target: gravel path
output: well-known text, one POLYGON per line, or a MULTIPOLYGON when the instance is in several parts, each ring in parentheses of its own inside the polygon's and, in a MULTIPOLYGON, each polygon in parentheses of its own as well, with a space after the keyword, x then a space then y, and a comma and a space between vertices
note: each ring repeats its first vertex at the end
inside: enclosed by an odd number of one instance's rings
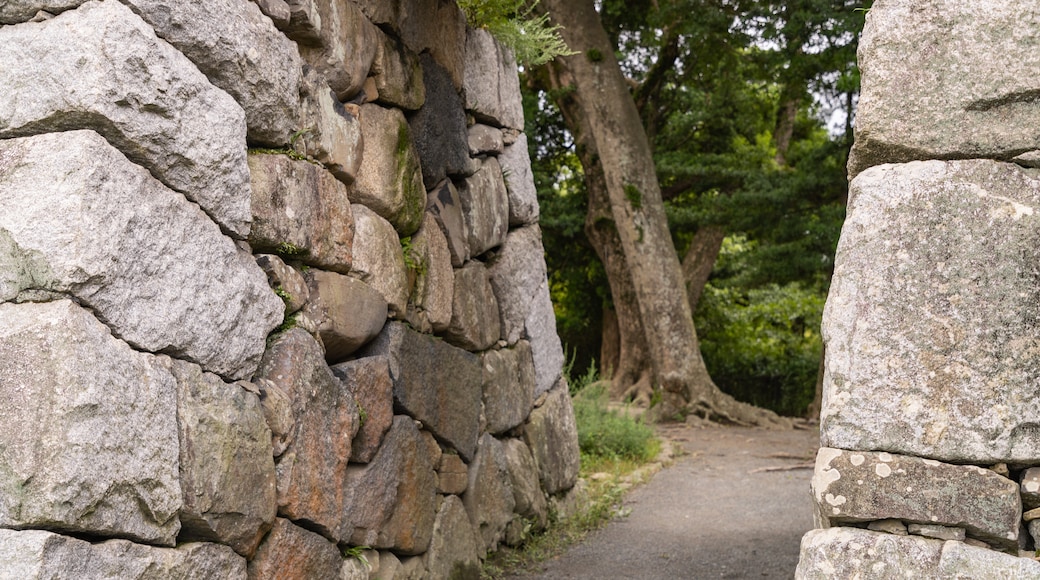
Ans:
POLYGON ((815 455, 818 437, 814 430, 773 431, 717 426, 693 427, 683 425, 661 427, 661 434, 686 452, 672 464, 626 497, 625 506, 631 513, 610 523, 558 558, 539 565, 516 580, 553 579, 624 579, 661 580, 727 578, 792 578, 797 563, 800 537, 812 527, 809 481, 813 470, 807 467, 815 455))

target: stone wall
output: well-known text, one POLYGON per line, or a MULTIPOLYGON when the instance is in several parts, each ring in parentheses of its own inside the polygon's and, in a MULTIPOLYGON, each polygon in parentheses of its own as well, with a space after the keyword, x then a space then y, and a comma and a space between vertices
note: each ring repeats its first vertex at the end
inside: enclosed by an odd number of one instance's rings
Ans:
POLYGON ((577 440, 548 287, 515 62, 485 31, 469 29, 459 8, 448 0, 210 0, 10 0, 0 4, 0 377, 0 578, 476 578, 485 553, 547 525, 551 505, 566 505, 578 476, 577 440))
POLYGON ((1040 14, 1032 1, 936 0, 877 0, 868 14, 859 54, 863 85, 850 166, 851 183, 848 215, 838 247, 834 277, 824 316, 824 336, 827 346, 820 448, 812 485, 818 528, 804 536, 797 578, 901 577, 1039 578, 1040 564, 1033 559, 1040 538, 1040 420, 1040 114, 1040 14))

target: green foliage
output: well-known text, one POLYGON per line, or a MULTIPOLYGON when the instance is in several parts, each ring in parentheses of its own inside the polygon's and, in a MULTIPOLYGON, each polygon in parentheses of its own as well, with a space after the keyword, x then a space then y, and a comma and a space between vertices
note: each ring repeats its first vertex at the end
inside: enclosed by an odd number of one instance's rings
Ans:
POLYGON ((819 327, 825 296, 820 292, 805 288, 795 281, 784 285, 770 284, 759 288, 719 287, 710 283, 705 289, 695 318, 701 339, 701 351, 713 379, 722 390, 740 399, 785 415, 801 416, 813 399, 822 345, 819 327))
MULTIPOLYGON (((637 420, 619 414, 609 409, 605 386, 607 382, 591 382, 579 387, 577 395, 573 398, 573 403, 580 448, 583 455, 594 457, 618 458, 647 461, 653 457, 655 436, 651 427, 637 420)), ((590 381, 595 378, 595 367, 590 367, 590 371, 586 373, 584 381, 590 381)))
POLYGON ((533 13, 538 0, 459 0, 458 4, 465 14, 471 27, 486 29, 501 43, 512 50, 518 62, 526 66, 537 67, 559 56, 567 56, 575 53, 569 50, 559 34, 559 27, 549 23, 547 14, 537 15, 533 13))
POLYGON ((300 248, 289 242, 281 242, 275 249, 276 254, 284 258, 293 258, 307 255, 310 251, 305 248, 300 248))
POLYGON ((638 210, 642 208, 642 192, 635 185, 626 183, 623 187, 626 198, 633 209, 638 210))
POLYGON ((344 558, 351 558, 360 560, 367 568, 371 568, 371 566, 367 559, 362 552, 372 549, 368 546, 349 546, 342 549, 342 554, 344 558))
POLYGON ((595 48, 591 48, 586 51, 586 56, 590 62, 599 62, 603 60, 603 56, 602 52, 595 48))
POLYGON ((427 265, 415 248, 411 237, 409 236, 400 239, 405 264, 408 269, 421 275, 426 275, 427 265))

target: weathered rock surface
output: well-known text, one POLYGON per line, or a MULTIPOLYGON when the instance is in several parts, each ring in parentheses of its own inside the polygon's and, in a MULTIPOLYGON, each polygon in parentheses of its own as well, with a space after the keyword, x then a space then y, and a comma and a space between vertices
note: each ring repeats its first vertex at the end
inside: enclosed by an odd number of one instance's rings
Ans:
POLYGON ((1040 149, 1040 135, 1033 129, 1040 120, 1040 81, 1034 73, 1040 63, 1037 38, 1030 34, 1008 34, 1008 30, 1025 31, 1040 28, 1040 17, 1029 2, 1021 0, 994 5, 979 1, 958 2, 951 0, 889 0, 871 8, 858 48, 863 82, 856 118, 856 140, 850 160, 850 176, 874 165, 918 159, 1010 158, 1027 151, 1040 149))
POLYGON ((538 531, 545 528, 548 522, 548 506, 544 493, 540 487, 538 469, 530 450, 524 442, 518 439, 508 438, 502 440, 503 454, 507 467, 514 496, 515 504, 514 512, 524 520, 532 523, 532 531, 538 531))
POLYGON ((30 22, 40 10, 45 11, 53 15, 72 9, 84 4, 87 0, 9 0, 0 5, 0 24, 16 24, 30 22))
POLYGON ((374 59, 378 42, 378 29, 366 18, 355 4, 348 0, 295 0, 289 3, 293 12, 290 29, 286 31, 291 38, 301 43, 300 52, 306 61, 328 79, 329 84, 339 100, 345 101, 356 95, 363 85, 374 59), (313 19, 310 27, 295 27, 304 14, 313 19))
POLYGON ((287 3, 283 0, 253 0, 264 15, 268 16, 279 30, 287 28, 291 20, 291 11, 287 3))
POLYGON ((821 448, 817 456, 816 470, 812 482, 813 494, 825 527, 848 522, 860 522, 893 518, 907 523, 928 524, 965 528, 971 536, 1011 548, 1017 547, 1021 508, 1017 485, 1012 481, 986 469, 975 466, 953 465, 932 460, 886 453, 863 452, 821 448))
POLYGON ((509 225, 509 201, 500 166, 496 158, 487 158, 473 176, 466 178, 458 190, 468 233, 468 245, 471 255, 477 256, 505 242, 509 225))
POLYGON ((269 285, 283 301, 285 305, 285 314, 290 315, 302 309, 308 302, 310 295, 306 282, 300 272, 289 266, 279 256, 268 254, 258 254, 256 258, 257 263, 266 274, 269 285))
POLYGON ((438 492, 444 494, 452 494, 459 495, 465 492, 468 485, 468 470, 466 465, 458 454, 445 453, 441 455, 437 470, 438 480, 438 492))
POLYGON ((424 557, 426 566, 431 578, 449 578, 461 580, 476 580, 480 578, 480 548, 471 523, 461 500, 454 496, 447 496, 437 514, 430 547, 424 557))
POLYGON ((309 521, 313 529, 337 541, 346 541, 351 531, 342 524, 342 514, 348 510, 350 498, 344 486, 351 450, 351 442, 360 425, 358 408, 349 390, 335 377, 327 366, 320 347, 311 336, 301 329, 292 329, 274 338, 264 357, 258 375, 278 385, 289 396, 296 429, 276 464, 279 515, 291 519, 309 521))
POLYGON ((1020 494, 1024 510, 1030 510, 1040 507, 1040 467, 1033 467, 1023 471, 1020 477, 1020 494))
POLYGON ((161 357, 157 361, 169 368, 177 382, 177 417, 180 444, 179 463, 183 506, 180 513, 181 524, 180 541, 212 541, 229 545, 242 556, 250 557, 275 519, 277 504, 274 463, 272 453, 271 432, 265 421, 259 398, 239 384, 226 384, 216 376, 203 371, 196 365, 161 357))
POLYGON ((465 460, 472 461, 477 445, 480 409, 481 370, 479 357, 430 336, 420 334, 397 322, 390 322, 370 345, 361 351, 360 356, 386 355, 389 359, 391 376, 394 382, 394 398, 396 406, 418 420, 441 441, 456 449, 465 460))
POLYGON ((289 520, 277 518, 272 529, 258 549, 255 556, 248 564, 248 579, 253 580, 309 580, 321 578, 331 579, 337 578, 342 562, 342 557, 336 545, 317 534, 292 524, 289 520))
POLYGON ((361 106, 360 119, 365 148, 361 165, 350 193, 352 202, 363 204, 388 221, 394 226, 400 236, 410 236, 418 229, 423 218, 426 202, 426 194, 418 157, 413 146, 409 126, 403 114, 398 109, 387 109, 373 103, 361 106))
POLYGON ((301 90, 301 101, 298 140, 294 146, 320 162, 338 179, 346 184, 352 183, 362 162, 364 147, 357 107, 346 108, 338 99, 322 75, 312 68, 305 67, 301 90))
POLYGON ((387 303, 383 295, 363 282, 348 276, 313 269, 306 272, 305 278, 312 298, 306 307, 306 313, 318 323, 318 332, 325 349, 326 361, 335 362, 343 360, 377 335, 385 324, 388 312, 387 303))
POLYGON ((447 71, 428 54, 421 54, 420 59, 426 96, 425 104, 409 120, 416 150, 420 159, 424 183, 436 184, 448 176, 462 173, 469 160, 466 123, 462 100, 447 71))
POLYGON ((452 344, 473 352, 486 350, 496 343, 500 336, 500 329, 497 306, 494 293, 488 279, 487 269, 481 262, 471 261, 461 268, 454 271, 454 293, 450 323, 444 335, 445 339, 452 344))
POLYGON ((173 546, 181 525, 177 515, 182 505, 179 475, 176 386, 174 377, 150 356, 136 352, 115 337, 86 310, 67 299, 48 303, 0 304, 0 360, 11 361, 0 375, 0 527, 39 527, 100 537, 126 537, 149 543, 173 546))
POLYGON ((491 282, 498 300, 503 337, 509 344, 513 344, 525 335, 525 323, 539 294, 541 285, 546 282, 547 274, 540 230, 536 225, 516 229, 510 232, 506 241, 495 253, 494 257, 488 263, 491 282))
POLYGON ((263 351, 266 334, 282 320, 283 303, 268 287, 265 276, 249 254, 242 252, 194 205, 161 184, 91 131, 76 131, 0 141, 0 283, 0 300, 26 299, 41 291, 70 294, 94 311, 119 336, 138 349, 181 356, 225 377, 242 378, 251 375, 263 351))
POLYGON ((468 136, 469 152, 471 156, 475 156, 485 154, 492 154, 497 155, 501 153, 503 149, 503 139, 501 130, 490 126, 478 123, 469 127, 468 132, 468 136))
POLYGON ((422 68, 417 54, 411 51, 395 38, 380 32, 381 42, 377 48, 375 59, 372 66, 371 74, 378 92, 378 102, 411 111, 419 109, 425 101, 425 88, 423 83, 422 68))
MULTIPOLYGON (((4 55, 4 65, 0 70, 0 86, 5 87, 5 97, 0 104, 0 138, 93 128, 135 162, 147 168, 157 179, 196 202, 227 231, 242 238, 248 233, 250 220, 249 174, 246 164, 244 111, 227 93, 213 86, 185 56, 157 37, 151 27, 116 0, 90 3, 42 23, 0 28, 0 50, 4 55)), ((81 160, 68 153, 65 158, 83 162, 89 155, 81 160)))
POLYGON ((281 253, 286 256, 320 268, 342 273, 348 272, 351 266, 354 235, 354 223, 346 186, 320 166, 279 154, 251 154, 248 158, 252 187, 253 225, 248 239, 254 249, 281 253))
POLYGON ((576 423, 574 418, 573 409, 566 383, 561 380, 549 393, 544 403, 532 412, 525 428, 524 439, 530 449, 539 471, 539 480, 546 493, 555 494, 573 487, 577 480, 580 462, 576 423))
POLYGON ((244 110, 247 124, 247 136, 250 142, 278 147, 286 145, 296 126, 302 63, 296 45, 276 29, 272 21, 264 16, 255 4, 236 0, 212 0, 204 2, 184 2, 177 0, 121 0, 156 30, 157 35, 174 46, 194 63, 213 84, 229 93, 244 110))
POLYGON ((435 218, 438 225, 445 237, 451 257, 451 266, 460 267, 470 258, 469 238, 461 202, 458 191, 450 180, 444 180, 428 192, 428 200, 427 209, 435 218))
POLYGON ((176 549, 151 547, 124 540, 112 540, 94 543, 41 530, 28 530, 20 531, 0 529, 0 580, 15 580, 71 578, 88 580, 107 578, 187 578, 205 580, 246 579, 246 561, 226 546, 216 544, 194 543, 183 544, 176 549))
POLYGON ((533 407, 535 379, 534 366, 530 345, 527 341, 522 340, 517 342, 514 348, 488 351, 482 354, 483 374, 483 398, 487 432, 494 434, 501 434, 522 424, 528 417, 533 407))
POLYGON ((515 60, 510 52, 499 44, 486 29, 467 29, 466 40, 465 90, 466 106, 478 119, 495 125, 519 129, 523 129, 524 121, 519 79, 515 60))
POLYGON ((386 220, 363 205, 356 204, 352 206, 355 222, 355 239, 353 251, 353 268, 350 275, 364 282, 381 294, 387 302, 389 315, 395 318, 402 318, 406 315, 408 298, 410 294, 409 279, 401 242, 393 226, 386 220))
POLYGON ((382 0, 357 0, 363 11, 375 24, 390 28, 402 39, 408 49, 417 54, 428 52, 434 61, 446 68, 455 87, 461 89, 463 81, 466 21, 464 15, 457 5, 449 2, 428 2, 420 0, 407 0, 396 2, 386 2, 382 0))
POLYGON ((332 370, 335 376, 341 380, 354 397, 363 418, 361 426, 352 443, 351 462, 367 463, 374 457, 393 421, 393 387, 389 372, 389 363, 386 357, 377 356, 357 359, 333 366, 332 370))
POLYGON ((532 172, 528 148, 528 142, 526 134, 521 133, 513 144, 506 146, 498 158, 503 173, 509 200, 509 226, 518 226, 536 224, 540 215, 540 211, 537 199, 537 193, 532 172))
POLYGON ((408 307, 407 320, 416 329, 425 333, 442 333, 448 329, 452 316, 452 302, 454 298, 454 273, 451 263, 451 255, 445 238, 431 212, 426 212, 421 226, 412 238, 411 245, 411 258, 416 264, 415 273, 415 283, 408 307))
POLYGON ((482 551, 495 550, 507 526, 513 517, 513 512, 516 506, 504 445, 491 435, 485 433, 480 440, 475 458, 469 467, 469 480, 466 492, 462 499, 482 551))
POLYGON ((351 466, 345 486, 349 506, 342 513, 345 529, 350 530, 349 543, 391 549, 400 554, 411 555, 425 552, 430 544, 436 512, 436 474, 422 437, 413 420, 406 416, 396 416, 377 454, 366 466, 351 466))
POLYGON ((1036 328, 1040 312, 1040 288, 1034 283, 1040 273, 1040 247, 1034 242, 1040 223, 1040 179, 1016 165, 983 160, 950 162, 930 161, 877 167, 860 174, 851 184, 849 210, 837 251, 835 273, 822 323, 827 349, 821 429, 823 445, 848 449, 875 449, 930 457, 956 463, 991 464, 1004 461, 1033 461, 1040 453, 1040 405, 1031 386, 1040 375, 1040 348, 1036 328))
POLYGON ((911 536, 900 536, 852 528, 839 527, 823 530, 812 530, 802 537, 801 558, 794 577, 799 580, 845 578, 1040 578, 1040 563, 1028 558, 1021 558, 992 550, 971 546, 959 541, 944 541, 911 536))
POLYGON ((546 279, 541 283, 524 323, 527 338, 530 343, 534 361, 535 383, 535 398, 551 389, 561 377, 565 358, 561 341, 557 332, 555 314, 546 279))

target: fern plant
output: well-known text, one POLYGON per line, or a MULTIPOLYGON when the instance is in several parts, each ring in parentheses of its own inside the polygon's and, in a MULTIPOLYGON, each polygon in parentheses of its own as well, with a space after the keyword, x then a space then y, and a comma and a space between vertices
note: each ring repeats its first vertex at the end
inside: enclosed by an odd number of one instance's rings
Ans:
POLYGON ((468 22, 472 27, 486 29, 502 44, 512 50, 518 62, 526 66, 537 67, 557 57, 575 54, 566 45, 559 33, 559 26, 550 24, 548 14, 536 15, 534 9, 539 0, 458 0, 458 4, 465 14, 468 22))

